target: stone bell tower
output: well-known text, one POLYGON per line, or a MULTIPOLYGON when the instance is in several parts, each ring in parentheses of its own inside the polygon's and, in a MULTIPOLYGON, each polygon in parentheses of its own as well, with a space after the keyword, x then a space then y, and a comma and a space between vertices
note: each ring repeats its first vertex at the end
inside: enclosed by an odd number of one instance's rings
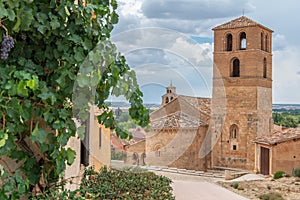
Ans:
POLYGON ((166 87, 166 95, 165 93, 162 97, 162 104, 161 104, 162 106, 168 103, 174 99, 176 97, 177 97, 176 91, 176 87, 172 85, 172 84, 171 82, 170 86, 166 87))
POLYGON ((212 166, 218 166, 240 168, 249 170, 253 170, 255 165, 255 145, 252 140, 258 136, 265 135, 271 133, 272 123, 272 30, 244 16, 213 28, 214 34, 214 50, 213 83, 211 127, 213 150, 213 155, 212 166))

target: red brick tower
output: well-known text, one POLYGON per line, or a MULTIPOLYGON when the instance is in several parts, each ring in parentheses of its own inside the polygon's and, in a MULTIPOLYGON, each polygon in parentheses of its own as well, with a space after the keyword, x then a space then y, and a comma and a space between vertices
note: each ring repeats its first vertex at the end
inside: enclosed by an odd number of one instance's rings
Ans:
POLYGON ((253 170, 255 165, 255 146, 252 140, 257 137, 271 132, 272 124, 272 30, 244 16, 242 16, 229 22, 213 28, 214 34, 214 66, 213 83, 211 127, 213 150, 213 156, 212 165, 253 170))

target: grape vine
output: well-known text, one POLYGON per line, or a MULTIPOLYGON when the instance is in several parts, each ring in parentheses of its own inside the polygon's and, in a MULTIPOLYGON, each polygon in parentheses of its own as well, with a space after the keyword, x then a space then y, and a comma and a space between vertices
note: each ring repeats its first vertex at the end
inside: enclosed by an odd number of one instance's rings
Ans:
MULTIPOLYGON (((140 124, 145 126, 149 120, 148 112, 142 105, 142 95, 136 82, 135 74, 128 66, 124 57, 117 52, 116 48, 109 40, 113 27, 118 21, 116 0, 87 0, 86 5, 79 0, 79 4, 74 4, 74 0, 38 0, 34 1, 22 0, 0 0, 0 38, 1 44, 0 75, 0 173, 1 180, 0 199, 17 199, 29 193, 43 192, 62 177, 67 164, 71 164, 76 156, 74 151, 66 146, 71 137, 84 136, 84 132, 77 131, 73 119, 74 113, 70 104, 74 103, 73 92, 73 87, 78 78, 78 86, 84 88, 94 88, 95 102, 105 112, 97 119, 107 127, 114 128, 114 119, 112 112, 108 110, 105 101, 111 93, 118 96, 123 95, 132 105, 130 112, 132 118, 137 120, 140 124), (80 69, 87 57, 89 63, 101 65, 101 61, 109 61, 109 65, 98 75, 98 69, 91 69, 87 66, 83 69, 93 76, 84 76, 80 69), (16 161, 20 167, 11 169, 7 163, 11 163, 16 161), (105 40, 107 45, 94 51, 96 47, 104 43, 105 40), (131 88, 129 92, 127 88, 131 88)), ((76 96, 77 100, 86 105, 80 104, 76 107, 75 113, 81 116, 87 113, 87 104, 92 102, 81 101, 86 97, 82 94, 76 96)), ((126 133, 120 131, 119 134, 123 137, 127 137, 126 133)))
POLYGON ((3 42, 2 40, 1 45, 0 52, 1 50, 0 57, 0 58, 4 60, 7 59, 9 54, 8 54, 14 46, 14 41, 12 37, 8 35, 3 35, 3 42))

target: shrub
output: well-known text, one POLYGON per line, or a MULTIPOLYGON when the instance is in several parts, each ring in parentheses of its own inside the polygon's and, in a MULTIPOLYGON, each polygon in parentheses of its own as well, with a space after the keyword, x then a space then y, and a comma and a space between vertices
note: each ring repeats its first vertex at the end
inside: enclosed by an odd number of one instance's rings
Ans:
POLYGON ((100 172, 95 172, 93 168, 87 168, 83 175, 82 182, 79 189, 71 192, 69 191, 59 191, 58 189, 54 192, 48 193, 47 195, 35 197, 33 199, 45 200, 48 199, 59 199, 63 200, 72 199, 139 199, 163 199, 174 200, 175 198, 172 193, 172 188, 170 185, 172 181, 169 178, 157 175, 152 172, 135 173, 131 171, 125 171, 109 170, 106 168, 101 169, 100 172))
POLYGON ((236 181, 232 186, 234 189, 238 189, 239 185, 236 181))
POLYGON ((265 194, 260 195, 259 198, 259 199, 264 200, 284 200, 284 198, 280 195, 282 194, 272 192, 271 193, 265 194))
POLYGON ((276 179, 277 179, 281 178, 286 175, 286 172, 282 171, 278 171, 275 173, 273 178, 276 179))
POLYGON ((122 152, 119 152, 111 151, 111 159, 114 160, 125 160, 127 156, 126 153, 122 152))
POLYGON ((298 167, 293 170, 294 174, 294 176, 299 177, 300 177, 300 167, 298 167))

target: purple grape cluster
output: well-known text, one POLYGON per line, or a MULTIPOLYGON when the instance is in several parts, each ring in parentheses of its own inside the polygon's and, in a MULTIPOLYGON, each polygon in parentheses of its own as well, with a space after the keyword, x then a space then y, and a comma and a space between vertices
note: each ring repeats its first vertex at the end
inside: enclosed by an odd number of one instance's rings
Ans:
POLYGON ((8 54, 10 50, 14 47, 14 41, 12 37, 8 35, 9 36, 3 35, 3 41, 1 43, 0 54, 0 58, 4 60, 8 58, 8 54))

